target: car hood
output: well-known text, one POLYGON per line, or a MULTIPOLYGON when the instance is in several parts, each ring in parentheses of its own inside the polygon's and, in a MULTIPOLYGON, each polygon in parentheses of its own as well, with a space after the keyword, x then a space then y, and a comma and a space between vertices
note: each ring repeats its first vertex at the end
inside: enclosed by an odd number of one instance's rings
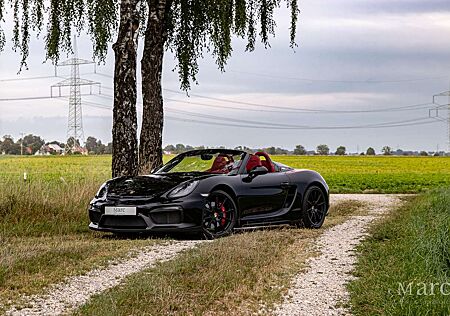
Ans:
POLYGON ((181 183, 192 179, 208 177, 209 175, 203 175, 187 173, 179 173, 175 174, 156 174, 131 177, 121 177, 110 180, 107 184, 107 195, 109 198, 132 197, 152 197, 160 195, 172 189, 181 183))

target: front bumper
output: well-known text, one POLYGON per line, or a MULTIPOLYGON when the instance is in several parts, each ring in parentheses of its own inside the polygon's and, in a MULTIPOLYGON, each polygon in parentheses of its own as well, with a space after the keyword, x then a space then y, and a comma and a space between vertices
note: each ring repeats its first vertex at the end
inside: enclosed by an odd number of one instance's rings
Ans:
POLYGON ((134 233, 157 232, 201 232, 202 208, 204 204, 200 201, 180 201, 170 204, 152 203, 140 205, 134 205, 128 201, 124 204, 123 202, 117 201, 113 203, 111 202, 92 203, 89 208, 89 216, 91 223, 88 225, 91 230, 120 233, 134 233), (137 211, 137 215, 105 215, 105 206, 135 206, 137 211))

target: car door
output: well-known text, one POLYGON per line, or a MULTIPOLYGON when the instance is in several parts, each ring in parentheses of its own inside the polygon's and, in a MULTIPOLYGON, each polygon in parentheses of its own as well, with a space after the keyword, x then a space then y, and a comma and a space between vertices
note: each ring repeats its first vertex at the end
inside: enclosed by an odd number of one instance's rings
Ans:
POLYGON ((283 208, 289 187, 289 179, 285 173, 276 172, 274 173, 268 173, 251 178, 246 174, 240 175, 241 189, 240 195, 238 198, 238 202, 242 217, 276 212, 283 208))

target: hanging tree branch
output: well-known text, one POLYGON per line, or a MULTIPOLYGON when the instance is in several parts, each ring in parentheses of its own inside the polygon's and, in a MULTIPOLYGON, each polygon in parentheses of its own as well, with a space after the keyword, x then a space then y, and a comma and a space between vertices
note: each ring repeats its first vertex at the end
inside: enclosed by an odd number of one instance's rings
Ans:
MULTIPOLYGON (((203 57, 204 51, 210 52, 215 59, 220 70, 224 71, 227 60, 232 56, 232 35, 247 39, 246 51, 251 51, 255 49, 256 37, 259 36, 264 47, 270 47, 269 37, 275 36, 274 10, 280 7, 282 0, 173 0, 166 3, 165 31, 167 35, 166 48, 172 51, 177 61, 177 67, 182 89, 188 90, 192 82, 197 82, 196 77, 199 71, 198 60, 203 57)), ((46 58, 58 62, 61 53, 70 53, 72 49, 71 44, 72 33, 75 29, 79 33, 84 30, 90 36, 93 46, 93 57, 104 62, 108 48, 117 32, 119 5, 121 1, 117 0, 0 0, 0 51, 4 48, 6 41, 5 33, 1 26, 5 16, 5 8, 8 2, 12 6, 13 20, 12 48, 21 54, 20 68, 27 66, 30 36, 33 31, 38 37, 44 27, 45 14, 47 22, 45 38, 46 58)), ((290 38, 290 46, 295 47, 296 26, 299 12, 297 0, 285 0, 286 4, 291 13, 290 38)), ((140 13, 140 36, 145 33, 148 10, 148 1, 140 1, 138 6, 140 13)))

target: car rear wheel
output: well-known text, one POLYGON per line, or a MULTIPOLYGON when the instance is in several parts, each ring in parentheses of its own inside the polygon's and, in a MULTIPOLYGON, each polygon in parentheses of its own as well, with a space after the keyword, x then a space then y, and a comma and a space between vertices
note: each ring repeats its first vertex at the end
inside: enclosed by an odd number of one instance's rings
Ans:
POLYGON ((320 228, 324 221, 326 215, 327 207, 327 203, 325 194, 322 189, 318 187, 313 185, 306 190, 303 202, 303 208, 302 217, 303 223, 306 228, 320 228))
POLYGON ((211 239, 219 238, 230 234, 235 226, 237 221, 237 207, 233 198, 228 193, 218 190, 210 193, 205 202, 202 219, 202 226, 203 232, 206 238, 211 239))

